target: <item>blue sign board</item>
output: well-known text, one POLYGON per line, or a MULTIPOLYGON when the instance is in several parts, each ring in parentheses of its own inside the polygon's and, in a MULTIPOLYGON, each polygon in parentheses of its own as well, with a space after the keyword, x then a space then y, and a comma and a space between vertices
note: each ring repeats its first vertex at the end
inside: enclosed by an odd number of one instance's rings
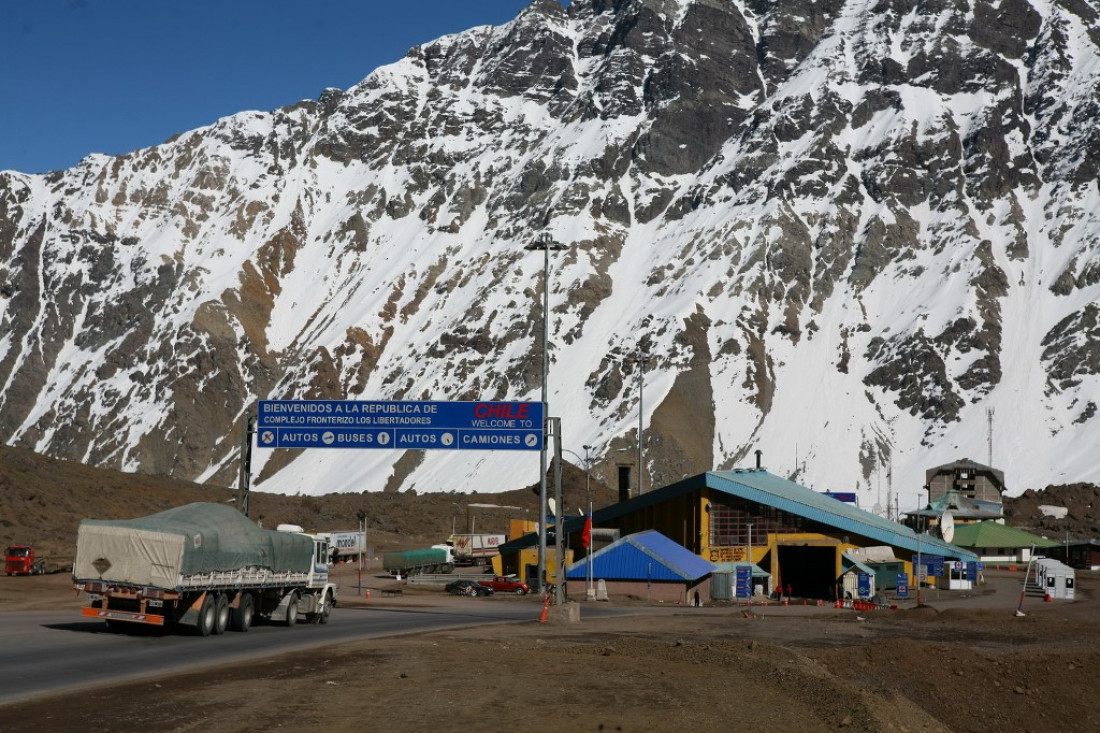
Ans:
POLYGON ((928 568, 928 575, 931 577, 942 577, 944 573, 945 557, 936 555, 926 555, 922 557, 923 564, 928 568))
POLYGON ((974 562, 965 562, 966 570, 966 580, 973 582, 976 582, 978 578, 978 563, 974 562))
POLYGON ((257 425, 257 443, 262 448, 347 448, 477 450, 541 450, 543 446, 543 406, 541 402, 388 402, 319 400, 305 401, 274 400, 259 402, 257 425))
POLYGON ((752 597, 752 566, 739 565, 736 569, 736 597, 748 599, 752 597))
POLYGON ((860 598, 869 598, 871 594, 870 580, 872 576, 868 573, 862 573, 858 573, 858 594, 860 598))
POLYGON ((896 580, 896 595, 900 598, 907 598, 909 594, 909 579, 907 573, 898 573, 896 580))

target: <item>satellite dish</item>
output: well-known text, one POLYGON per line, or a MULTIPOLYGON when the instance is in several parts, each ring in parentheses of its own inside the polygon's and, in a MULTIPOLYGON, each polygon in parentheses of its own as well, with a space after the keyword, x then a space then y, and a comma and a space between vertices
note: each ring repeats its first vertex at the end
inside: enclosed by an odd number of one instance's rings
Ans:
POLYGON ((939 534, 944 541, 950 543, 954 535, 954 519, 952 514, 949 510, 945 510, 941 515, 939 521, 939 534))
POLYGON ((554 498, 551 497, 547 499, 547 507, 550 515, 557 516, 556 507, 556 503, 554 498))

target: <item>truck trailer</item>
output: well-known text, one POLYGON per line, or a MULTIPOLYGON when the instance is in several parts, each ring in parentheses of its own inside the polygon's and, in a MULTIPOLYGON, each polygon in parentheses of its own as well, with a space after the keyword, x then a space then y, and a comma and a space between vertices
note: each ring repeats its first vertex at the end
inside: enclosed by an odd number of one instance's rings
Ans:
POLYGON ((452 534, 450 542, 453 548, 455 565, 473 565, 488 562, 494 557, 499 556, 499 547, 505 543, 506 539, 504 534, 470 533, 452 534))
POLYGON ((386 571, 395 576, 429 573, 449 573, 453 571, 455 563, 452 548, 444 544, 427 548, 390 552, 383 555, 383 567, 386 571))
POLYGON ((326 623, 336 600, 335 586, 328 581, 328 543, 301 533, 261 529, 232 507, 210 503, 193 503, 134 520, 83 520, 79 526, 72 580, 76 591, 86 594, 83 617, 103 619, 109 627, 118 628, 125 624, 192 627, 199 636, 223 633, 227 629, 246 632, 256 619, 273 620, 293 627, 301 618, 310 623, 326 623))

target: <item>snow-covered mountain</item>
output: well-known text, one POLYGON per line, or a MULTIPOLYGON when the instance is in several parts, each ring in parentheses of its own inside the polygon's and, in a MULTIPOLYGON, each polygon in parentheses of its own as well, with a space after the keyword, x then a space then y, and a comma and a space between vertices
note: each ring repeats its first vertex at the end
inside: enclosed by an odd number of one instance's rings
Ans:
MULTIPOLYGON (((91 156, 72 169, 41 176, 0 172, 0 440, 87 463, 232 485, 236 477, 241 430, 257 399, 540 399, 543 255, 523 248, 545 233, 569 248, 551 257, 549 413, 561 417, 567 450, 596 445, 598 474, 635 456, 641 382, 647 484, 655 487, 707 469, 747 465, 758 448, 768 468, 821 490, 859 490, 864 505, 885 501, 891 485, 903 510, 915 506, 926 468, 966 456, 1004 469, 1011 494, 1053 482, 1100 481, 1100 188, 1100 17, 1095 0, 956 2, 900 0, 572 0, 536 0, 508 26, 476 28, 426 44, 350 88, 268 113, 246 112, 126 156, 91 156)), ((257 488, 278 492, 507 490, 538 481, 538 455, 505 452, 256 450, 257 488)))

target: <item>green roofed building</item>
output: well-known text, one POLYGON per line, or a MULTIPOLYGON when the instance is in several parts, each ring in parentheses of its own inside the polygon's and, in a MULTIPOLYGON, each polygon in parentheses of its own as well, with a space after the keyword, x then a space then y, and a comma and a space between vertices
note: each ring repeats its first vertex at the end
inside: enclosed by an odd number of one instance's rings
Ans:
POLYGON ((994 521, 988 520, 980 522, 956 525, 952 544, 971 550, 984 562, 1026 563, 1031 559, 1033 550, 1058 546, 1058 543, 1016 528, 1004 525, 994 521))

